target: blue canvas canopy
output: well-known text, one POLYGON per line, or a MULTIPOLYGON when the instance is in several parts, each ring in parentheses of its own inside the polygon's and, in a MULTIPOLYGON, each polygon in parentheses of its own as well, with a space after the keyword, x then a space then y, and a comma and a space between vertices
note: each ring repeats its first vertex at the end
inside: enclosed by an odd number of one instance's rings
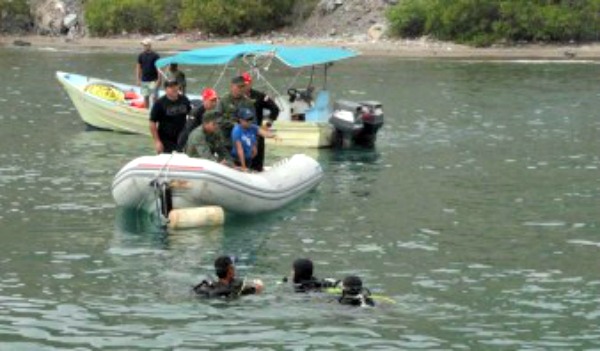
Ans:
POLYGON ((198 49, 179 53, 175 55, 161 59, 156 62, 156 67, 161 68, 173 63, 185 65, 224 65, 244 56, 249 55, 262 55, 271 53, 284 64, 293 68, 299 68, 337 61, 357 56, 355 52, 347 49, 331 47, 290 47, 277 45, 259 44, 238 44, 224 46, 198 49))

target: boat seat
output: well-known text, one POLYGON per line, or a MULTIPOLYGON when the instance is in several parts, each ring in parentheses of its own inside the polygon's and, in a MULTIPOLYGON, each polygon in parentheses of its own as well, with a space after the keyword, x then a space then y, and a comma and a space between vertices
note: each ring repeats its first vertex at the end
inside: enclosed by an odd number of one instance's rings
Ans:
POLYGON ((310 107, 305 113, 305 122, 326 122, 329 118, 331 114, 330 99, 330 92, 326 90, 319 91, 315 100, 314 106, 310 107))

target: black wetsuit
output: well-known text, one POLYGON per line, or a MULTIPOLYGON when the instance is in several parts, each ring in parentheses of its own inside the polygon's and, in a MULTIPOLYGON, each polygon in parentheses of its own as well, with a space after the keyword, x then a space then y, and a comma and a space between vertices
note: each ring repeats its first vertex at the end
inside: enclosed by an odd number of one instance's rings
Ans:
POLYGON ((308 292, 318 292, 324 289, 336 287, 340 282, 332 279, 325 279, 321 280, 314 277, 308 280, 304 280, 293 284, 295 292, 301 293, 308 292))
POLYGON ((220 282, 213 282, 204 280, 193 288, 193 292, 199 297, 208 298, 234 298, 238 296, 256 294, 257 292, 256 288, 252 285, 245 285, 244 280, 235 279, 227 285, 220 282))
MULTIPOLYGON (((251 88, 249 95, 250 99, 254 101, 256 116, 256 124, 261 128, 263 121, 265 109, 270 111, 269 119, 273 121, 276 120, 280 112, 280 110, 276 103, 268 96, 262 92, 252 89, 251 88)), ((257 154, 252 162, 251 169, 258 171, 262 171, 264 166, 265 148, 265 142, 263 137, 258 136, 257 141, 257 154)))
POLYGON ((341 296, 338 300, 339 304, 354 306, 374 306, 375 304, 373 300, 370 296, 370 292, 366 289, 362 289, 359 291, 350 291, 352 292, 343 291, 341 296))

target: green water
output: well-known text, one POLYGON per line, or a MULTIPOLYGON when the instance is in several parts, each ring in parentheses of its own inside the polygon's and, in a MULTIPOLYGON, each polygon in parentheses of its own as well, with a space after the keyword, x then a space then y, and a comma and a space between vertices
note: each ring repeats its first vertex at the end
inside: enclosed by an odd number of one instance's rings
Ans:
POLYGON ((386 123, 375 151, 322 151, 314 154, 323 165, 326 177, 317 190, 285 209, 253 218, 231 218, 224 227, 163 234, 145 220, 115 208, 109 191, 113 175, 130 159, 152 151, 147 137, 86 131, 71 103, 54 78, 56 69, 128 82, 133 82, 134 53, 86 53, 1 49, 0 54, 0 206, 0 350, 186 350, 209 349, 505 349, 600 349, 600 233, 599 229, 600 197, 600 64, 437 61, 410 61, 393 59, 361 58, 334 66, 330 87, 335 96, 353 99, 376 98, 385 105, 386 123), (391 297, 397 302, 370 309, 348 309, 324 298, 292 295, 277 282, 290 271, 291 262, 300 255, 314 259, 319 277, 339 277, 358 273, 373 292, 391 297), (189 288, 210 272, 213 259, 221 253, 237 255, 239 275, 265 280, 266 293, 228 303, 199 301, 189 296, 189 288))

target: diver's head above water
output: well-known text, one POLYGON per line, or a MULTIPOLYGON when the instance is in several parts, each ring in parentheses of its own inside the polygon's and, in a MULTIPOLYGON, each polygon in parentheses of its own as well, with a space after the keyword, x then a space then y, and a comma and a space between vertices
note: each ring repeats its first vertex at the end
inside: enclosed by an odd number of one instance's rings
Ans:
POLYGON ((228 283, 232 281, 235 277, 235 269, 232 258, 224 255, 217 258, 214 263, 215 271, 217 276, 221 282, 228 283))
POLYGON ((296 284, 313 279, 313 264, 311 260, 305 258, 301 258, 295 260, 293 264, 292 281, 296 284))

